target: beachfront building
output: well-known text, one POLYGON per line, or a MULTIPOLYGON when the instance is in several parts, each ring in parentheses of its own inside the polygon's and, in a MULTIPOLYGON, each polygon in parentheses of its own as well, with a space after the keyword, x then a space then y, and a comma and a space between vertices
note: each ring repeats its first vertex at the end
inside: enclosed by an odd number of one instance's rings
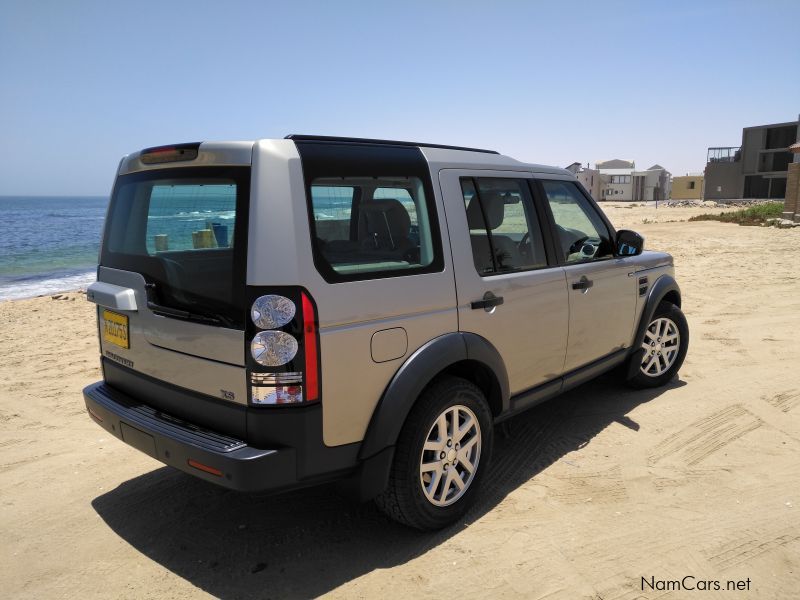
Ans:
POLYGON ((673 176, 671 186, 670 198, 674 200, 699 200, 703 198, 703 190, 704 178, 702 173, 688 173, 684 176, 673 176))
POLYGON ((795 121, 748 127, 743 128, 741 145, 728 147, 708 147, 707 162, 705 169, 705 185, 704 198, 712 200, 746 198, 782 199, 786 196, 788 168, 794 157, 788 148, 800 138, 800 119, 795 121))
POLYGON ((575 162, 565 168, 572 172, 583 185, 590 194, 594 200, 600 200, 601 184, 601 178, 599 170, 589 168, 589 162, 584 168, 581 163, 575 162))
POLYGON ((613 159, 596 163, 595 167, 599 170, 601 177, 601 183, 600 200, 619 201, 656 201, 668 199, 670 195, 670 173, 657 163, 646 170, 636 170, 634 161, 618 159, 613 159))

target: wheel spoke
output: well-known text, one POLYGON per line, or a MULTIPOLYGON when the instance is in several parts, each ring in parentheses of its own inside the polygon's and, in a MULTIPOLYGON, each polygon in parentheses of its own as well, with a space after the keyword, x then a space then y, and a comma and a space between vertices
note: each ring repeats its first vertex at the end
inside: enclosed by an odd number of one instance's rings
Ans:
POLYGON ((452 480, 456 485, 459 490, 463 490, 465 488, 465 484, 461 476, 455 468, 451 470, 452 476, 452 480))
POLYGON ((467 414, 464 424, 460 426, 454 436, 454 441, 458 442, 470 431, 473 426, 475 421, 473 417, 467 414))
POLYGON ((438 440, 443 446, 448 436, 447 425, 447 419, 446 414, 442 414, 437 420, 436 424, 437 428, 438 440))
POLYGON ((449 425, 448 433, 447 438, 454 438, 456 433, 458 429, 458 411, 457 407, 453 407, 449 412, 450 416, 448 425, 449 425))
POLYGON ((657 339, 657 335, 649 330, 648 328, 645 333, 646 337, 653 341, 654 341, 657 339))
POLYGON ((452 484, 452 479, 454 471, 451 469, 447 471, 439 498, 440 501, 445 501, 449 493, 450 488, 452 484))
POLYGON ((437 470, 433 472, 430 483, 427 487, 427 494, 430 496, 435 496, 437 488, 439 485, 443 471, 440 465, 437 470))
POLYGON ((441 451, 445 445, 442 440, 429 440, 425 442, 423 449, 426 451, 441 451))
POLYGON ((473 437, 462 445, 460 451, 464 453, 467 453, 478 443, 479 439, 477 436, 473 437))
POLYGON ((459 453, 459 464, 463 466, 470 474, 474 472, 474 466, 472 462, 471 462, 467 453, 463 451, 459 453))
POLYGON ((434 462, 422 463, 420 467, 420 472, 425 473, 437 470, 441 468, 441 464, 439 460, 434 462))

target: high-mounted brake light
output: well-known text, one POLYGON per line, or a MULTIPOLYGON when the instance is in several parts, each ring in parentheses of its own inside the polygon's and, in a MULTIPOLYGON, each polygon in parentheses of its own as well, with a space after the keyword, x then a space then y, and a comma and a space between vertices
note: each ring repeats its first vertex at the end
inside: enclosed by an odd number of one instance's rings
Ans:
POLYGON ((189 143, 187 144, 181 144, 148 148, 141 151, 140 156, 140 161, 144 164, 154 164, 195 160, 198 156, 200 143, 189 143))

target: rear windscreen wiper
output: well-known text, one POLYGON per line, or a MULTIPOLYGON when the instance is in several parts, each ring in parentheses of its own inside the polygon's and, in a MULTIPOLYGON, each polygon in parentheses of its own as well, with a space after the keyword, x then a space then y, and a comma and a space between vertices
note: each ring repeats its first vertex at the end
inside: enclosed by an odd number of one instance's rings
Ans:
POLYGON ((230 327, 234 324, 229 318, 221 314, 209 313, 198 313, 166 306, 159 304, 152 300, 151 295, 155 291, 156 285, 151 283, 145 285, 147 297, 147 307, 153 314, 213 325, 224 325, 230 327))

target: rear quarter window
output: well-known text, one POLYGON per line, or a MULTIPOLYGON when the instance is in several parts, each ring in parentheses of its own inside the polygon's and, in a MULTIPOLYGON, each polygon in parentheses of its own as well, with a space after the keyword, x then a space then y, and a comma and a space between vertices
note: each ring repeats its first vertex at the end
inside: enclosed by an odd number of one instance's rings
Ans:
POLYGON ((335 274, 346 276, 356 276, 365 274, 403 272, 431 266, 436 254, 427 215, 428 201, 421 181, 416 177, 398 178, 380 178, 353 177, 341 179, 341 184, 323 179, 314 180, 310 187, 316 246, 320 257, 335 274))
POLYGON ((429 166, 419 148, 378 144, 366 144, 346 142, 298 141, 297 146, 301 159, 307 195, 314 264, 318 271, 328 283, 335 283, 437 272, 444 269, 442 243, 429 166))

